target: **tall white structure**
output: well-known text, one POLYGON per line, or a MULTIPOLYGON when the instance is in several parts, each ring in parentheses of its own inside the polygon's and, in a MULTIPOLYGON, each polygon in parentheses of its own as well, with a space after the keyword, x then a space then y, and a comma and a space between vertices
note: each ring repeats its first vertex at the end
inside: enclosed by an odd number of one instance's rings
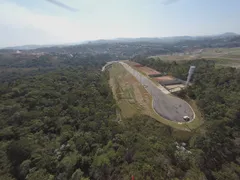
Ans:
POLYGON ((196 66, 190 66, 190 68, 188 74, 186 85, 188 85, 195 70, 196 66))

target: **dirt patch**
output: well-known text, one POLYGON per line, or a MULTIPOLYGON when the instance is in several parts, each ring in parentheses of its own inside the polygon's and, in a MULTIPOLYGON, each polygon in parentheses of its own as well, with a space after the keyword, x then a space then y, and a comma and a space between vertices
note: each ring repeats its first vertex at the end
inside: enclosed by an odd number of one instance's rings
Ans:
POLYGON ((122 61, 124 62, 131 66, 135 66, 133 67, 137 66, 136 67, 141 64, 135 62, 126 60, 127 61, 122 61))
POLYGON ((152 78, 155 80, 159 82, 165 81, 174 80, 175 78, 171 76, 161 76, 163 77, 158 77, 152 78))
POLYGON ((161 73, 151 68, 144 66, 142 67, 138 67, 138 70, 146 74, 147 75, 155 75, 159 74, 160 76, 161 73))
POLYGON ((161 72, 159 72, 153 69, 146 66, 144 66, 138 63, 131 61, 122 61, 125 63, 129 65, 139 71, 147 75, 159 75, 157 74, 161 75, 161 72))
POLYGON ((167 85, 166 88, 169 89, 180 88, 184 88, 186 86, 182 84, 177 84, 175 85, 167 85))

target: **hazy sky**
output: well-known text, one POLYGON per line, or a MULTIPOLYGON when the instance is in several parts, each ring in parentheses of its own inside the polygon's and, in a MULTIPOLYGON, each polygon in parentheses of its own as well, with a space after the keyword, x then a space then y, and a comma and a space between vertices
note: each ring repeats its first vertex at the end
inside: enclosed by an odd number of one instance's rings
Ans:
POLYGON ((157 37, 187 35, 203 35, 218 34, 226 32, 233 32, 240 33, 240 25, 239 21, 240 13, 240 0, 147 0, 59 0, 57 1, 70 7, 64 8, 49 2, 57 0, 0 0, 0 47, 30 44, 39 44, 66 43, 79 42, 87 40, 116 38, 121 37, 157 37), (73 10, 78 8, 78 12, 73 10))

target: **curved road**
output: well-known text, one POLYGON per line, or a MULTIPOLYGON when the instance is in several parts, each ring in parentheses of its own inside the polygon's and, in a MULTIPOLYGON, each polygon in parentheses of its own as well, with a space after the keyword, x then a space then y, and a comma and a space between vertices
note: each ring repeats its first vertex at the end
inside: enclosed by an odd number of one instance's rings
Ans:
POLYGON ((105 71, 106 67, 112 64, 118 62, 116 61, 109 61, 111 62, 107 62, 102 68, 102 71, 105 71))
POLYGON ((189 116, 190 120, 190 121, 194 119, 195 115, 192 109, 189 104, 185 101, 177 97, 170 95, 170 93, 164 88, 155 84, 149 79, 137 71, 132 68, 128 65, 126 63, 120 62, 135 78, 139 81, 152 96, 153 98, 153 107, 154 109, 158 114, 166 119, 173 121, 180 122, 185 122, 183 119, 184 116, 189 116))

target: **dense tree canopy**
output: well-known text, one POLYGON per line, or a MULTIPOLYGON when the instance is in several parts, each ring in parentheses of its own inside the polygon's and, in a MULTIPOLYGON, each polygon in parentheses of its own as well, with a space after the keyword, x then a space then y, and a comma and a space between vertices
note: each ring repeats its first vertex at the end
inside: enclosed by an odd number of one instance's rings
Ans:
POLYGON ((214 180, 231 179, 238 180, 240 174, 239 165, 240 161, 239 152, 239 127, 240 87, 239 70, 232 68, 215 68, 211 61, 201 60, 182 63, 168 63, 138 57, 137 61, 148 66, 153 66, 158 70, 170 73, 179 78, 185 78, 190 64, 194 64, 198 67, 193 80, 194 85, 179 94, 183 98, 190 97, 196 101, 206 121, 204 126, 197 130, 187 134, 187 138, 181 138, 185 132, 178 131, 162 124, 147 116, 137 116, 130 119, 120 119, 116 117, 117 106, 108 83, 108 72, 100 72, 101 66, 112 57, 108 55, 85 55, 73 54, 72 56, 62 55, 45 55, 34 60, 30 57, 17 59, 11 56, 9 63, 4 56, 0 58, 0 141, 0 179, 9 180, 19 179, 36 180, 81 180, 94 179, 98 180, 113 179, 130 179, 133 174, 136 179, 203 180, 207 179, 214 180))
POLYGON ((204 152, 202 157, 204 166, 199 167, 203 173, 204 172, 208 179, 239 179, 239 152, 240 144, 239 142, 240 136, 239 132, 240 128, 240 70, 232 67, 215 67, 214 62, 202 59, 202 60, 175 62, 170 63, 162 61, 158 59, 134 58, 133 60, 145 65, 152 67, 162 72, 166 72, 182 79, 186 79, 190 65, 195 65, 197 68, 193 80, 193 85, 178 93, 182 98, 190 98, 196 101, 206 121, 204 127, 200 128, 201 133, 197 133, 193 138, 195 142, 192 146, 204 152))

